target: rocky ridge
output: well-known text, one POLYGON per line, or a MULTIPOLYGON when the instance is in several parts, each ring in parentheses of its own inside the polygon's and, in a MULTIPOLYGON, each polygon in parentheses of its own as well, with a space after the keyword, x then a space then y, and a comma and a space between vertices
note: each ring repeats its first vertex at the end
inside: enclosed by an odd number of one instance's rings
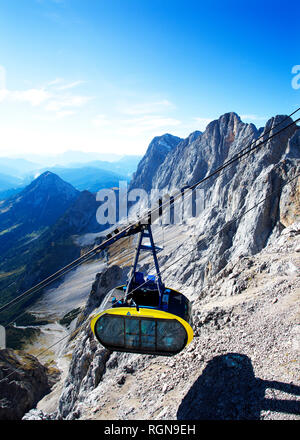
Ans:
POLYGON ((35 406, 42 397, 49 392, 53 384, 57 381, 59 374, 58 370, 49 368, 42 365, 35 357, 18 350, 4 349, 0 351, 0 420, 12 420, 21 419, 24 414, 30 409, 35 406))

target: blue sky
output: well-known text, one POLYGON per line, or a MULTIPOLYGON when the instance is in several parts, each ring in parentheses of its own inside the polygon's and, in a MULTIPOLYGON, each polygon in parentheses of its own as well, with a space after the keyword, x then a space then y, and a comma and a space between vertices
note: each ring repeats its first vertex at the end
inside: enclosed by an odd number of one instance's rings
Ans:
POLYGON ((299 35, 300 4, 295 1, 259 1, 123 0, 0 0, 0 155, 28 153, 56 153, 71 149, 84 151, 111 152, 119 154, 143 154, 152 138, 167 132, 183 137, 197 129, 203 130, 209 121, 228 111, 235 111, 246 121, 261 126, 273 115, 290 113, 300 105, 300 89, 292 88, 292 67, 300 64, 299 35))

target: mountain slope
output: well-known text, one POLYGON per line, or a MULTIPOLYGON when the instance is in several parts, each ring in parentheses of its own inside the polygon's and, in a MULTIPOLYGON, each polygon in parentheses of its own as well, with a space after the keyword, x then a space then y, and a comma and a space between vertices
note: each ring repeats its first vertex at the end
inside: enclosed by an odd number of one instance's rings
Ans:
MULTIPOLYGON (((191 345, 175 357, 170 359, 122 353, 109 353, 97 343, 90 330, 89 319, 84 324, 83 317, 75 337, 65 351, 73 354, 69 372, 54 415, 58 419, 177 419, 248 419, 277 418, 297 418, 298 372, 295 362, 296 356, 297 306, 299 302, 299 234, 299 196, 299 177, 282 189, 280 185, 300 172, 300 129, 295 125, 270 141, 262 148, 203 185, 205 202, 199 209, 198 216, 165 228, 165 250, 159 255, 159 259, 164 282, 193 299, 195 337, 191 345), (265 389, 276 387, 276 399, 265 399, 265 389), (173 230, 179 239, 169 243, 168 238, 173 230), (287 392, 293 396, 283 401, 287 392)), ((156 173, 145 183, 148 189, 155 185, 169 191, 193 182, 206 175, 253 141, 262 133, 253 126, 242 123, 235 113, 224 115, 209 125, 206 131, 195 139, 187 140, 168 154, 156 173), (171 163, 173 173, 169 173, 171 163)), ((99 277, 106 280, 106 284, 93 286, 90 297, 96 308, 115 281, 110 267, 99 277)), ((268 136, 267 132, 284 119, 283 115, 268 120, 264 132, 264 139, 268 136)), ((143 173, 135 176, 137 181, 143 173)), ((149 267, 145 259, 144 268, 149 267)))
POLYGON ((234 154, 235 146, 241 147, 248 142, 254 140, 258 137, 259 133, 254 124, 244 124, 236 113, 232 113, 223 114, 219 119, 209 123, 204 133, 199 134, 195 137, 193 134, 179 144, 175 150, 171 152, 157 170, 152 180, 153 187, 158 188, 173 189, 183 186, 184 184, 191 185, 200 180, 223 163, 228 156, 234 154))
POLYGON ((51 170, 65 181, 68 182, 78 190, 82 191, 85 190, 95 193, 104 188, 118 187, 120 181, 128 180, 128 177, 105 169, 88 166, 82 166, 79 168, 61 168, 55 167, 51 170))
POLYGON ((3 191, 9 190, 9 189, 17 187, 21 185, 22 183, 22 179, 15 177, 13 177, 3 173, 0 173, 0 193, 3 191))

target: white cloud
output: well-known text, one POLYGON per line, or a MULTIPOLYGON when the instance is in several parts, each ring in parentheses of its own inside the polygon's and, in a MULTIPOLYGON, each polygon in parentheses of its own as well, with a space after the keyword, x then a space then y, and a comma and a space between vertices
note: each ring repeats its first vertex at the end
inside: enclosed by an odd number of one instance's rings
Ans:
POLYGON ((46 101, 51 97, 50 93, 41 88, 42 89, 31 89, 23 91, 7 91, 8 93, 7 97, 14 101, 25 102, 29 103, 33 106, 38 106, 45 102, 46 101))
POLYGON ((92 119, 92 125, 97 128, 109 128, 114 134, 125 136, 132 137, 144 134, 153 134, 153 137, 157 135, 157 131, 168 131, 175 127, 179 126, 182 122, 179 120, 174 118, 158 115, 144 115, 139 117, 124 119, 117 116, 109 118, 106 114, 99 114, 92 119))
POLYGON ((66 118, 64 117, 70 116, 75 114, 75 111, 70 111, 72 110, 68 111, 67 110, 65 111, 60 111, 56 112, 56 117, 59 119, 66 118))
POLYGON ((107 118, 107 116, 103 114, 99 114, 92 120, 92 124, 96 127, 106 127, 112 124, 112 121, 107 118))
POLYGON ((17 102, 26 102, 34 106, 39 106, 50 98, 51 94, 46 91, 43 88, 35 89, 34 88, 22 91, 14 90, 9 90, 5 88, 0 89, 0 102, 8 101, 17 102))
POLYGON ((5 89, 0 89, 0 102, 5 101, 7 98, 9 94, 9 92, 5 89))
POLYGON ((65 84, 61 86, 60 86, 56 89, 61 90, 65 90, 73 88, 78 86, 84 83, 86 81, 79 80, 77 81, 75 81, 71 83, 65 84))
POLYGON ((58 118, 64 117, 74 113, 73 109, 78 108, 86 104, 93 98, 88 96, 78 95, 80 94, 75 95, 68 91, 81 84, 85 81, 76 81, 67 83, 61 78, 57 78, 42 87, 26 89, 27 90, 9 90, 6 86, 6 72, 4 67, 0 65, 0 102, 6 102, 4 101, 14 102, 27 103, 34 107, 40 107, 45 110, 52 112, 55 112, 58 118))
POLYGON ((59 84, 63 82, 64 80, 61 78, 56 78, 56 79, 47 83, 47 86, 51 86, 59 84))
POLYGON ((125 140, 126 138, 132 142, 139 137, 154 137, 160 132, 164 132, 171 131, 173 128, 181 125, 181 121, 167 114, 176 107, 167 99, 159 99, 152 97, 145 99, 140 96, 138 97, 132 93, 130 97, 128 96, 126 100, 120 101, 112 106, 113 112, 109 115, 101 113, 95 116, 91 122, 94 127, 101 128, 102 135, 109 132, 112 137, 120 137, 125 140))
POLYGON ((37 89, 33 88, 26 90, 8 90, 6 89, 0 90, 0 102, 2 101, 9 100, 15 102, 23 102, 28 103, 35 107, 38 106, 43 106, 44 110, 55 112, 59 112, 66 108, 77 108, 82 106, 88 103, 93 98, 88 96, 78 95, 63 95, 49 91, 42 88, 37 89))
POLYGON ((54 96, 46 106, 45 109, 49 111, 51 111, 58 112, 67 107, 76 107, 76 108, 80 107, 84 105, 92 99, 91 97, 83 96, 66 95, 64 96, 54 96))

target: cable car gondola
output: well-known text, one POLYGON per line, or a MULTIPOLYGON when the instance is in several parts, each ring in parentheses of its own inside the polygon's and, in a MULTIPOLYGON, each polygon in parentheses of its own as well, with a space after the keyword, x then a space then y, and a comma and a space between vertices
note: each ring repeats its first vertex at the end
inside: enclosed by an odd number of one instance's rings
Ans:
POLYGON ((116 287, 109 294, 106 303, 111 303, 109 307, 100 310, 91 321, 91 328, 98 341, 106 348, 113 351, 169 356, 175 355, 184 349, 193 339, 192 320, 192 310, 190 301, 181 293, 173 289, 164 286, 161 280, 157 257, 150 225, 145 225, 141 231, 131 274, 126 285, 116 287), (157 274, 156 276, 148 275, 145 280, 143 273, 136 271, 140 252, 142 249, 152 251, 157 274), (150 245, 142 245, 143 237, 150 238, 150 245))

